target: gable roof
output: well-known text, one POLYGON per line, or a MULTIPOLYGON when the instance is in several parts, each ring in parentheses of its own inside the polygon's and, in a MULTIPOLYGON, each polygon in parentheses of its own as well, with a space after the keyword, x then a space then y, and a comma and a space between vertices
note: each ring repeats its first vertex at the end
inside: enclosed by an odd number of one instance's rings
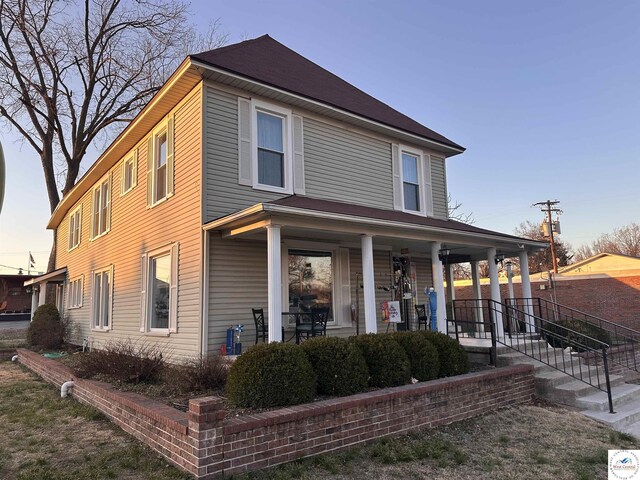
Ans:
POLYGON ((268 36, 264 35, 254 39, 189 56, 206 64, 309 98, 427 139, 463 151, 464 148, 440 134, 426 127, 371 96, 268 36))
MULTIPOLYGON (((611 258, 618 258, 624 265, 624 269, 635 269, 640 268, 640 257, 637 257, 629 255, 603 252, 578 262, 566 266, 559 269, 557 273, 568 273, 574 271, 578 271, 587 265, 596 263, 600 260, 608 257, 611 258)), ((601 271, 606 271, 608 268, 602 268, 601 271)), ((618 265, 618 270, 621 268, 618 265)))

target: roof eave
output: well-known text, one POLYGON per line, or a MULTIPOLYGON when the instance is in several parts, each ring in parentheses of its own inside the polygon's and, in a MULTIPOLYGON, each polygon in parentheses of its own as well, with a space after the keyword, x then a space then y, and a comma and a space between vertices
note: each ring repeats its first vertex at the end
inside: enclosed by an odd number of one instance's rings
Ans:
POLYGON ((200 59, 191 58, 192 64, 205 70, 228 76, 230 79, 239 80, 272 90, 281 94, 289 96, 332 111, 337 112, 346 117, 356 118, 360 120, 383 129, 389 132, 390 136, 398 136, 399 134, 413 139, 421 143, 426 143, 433 147, 443 151, 449 157, 463 153, 466 149, 460 146, 456 147, 422 136, 383 123, 332 105, 270 84, 209 63, 200 59))

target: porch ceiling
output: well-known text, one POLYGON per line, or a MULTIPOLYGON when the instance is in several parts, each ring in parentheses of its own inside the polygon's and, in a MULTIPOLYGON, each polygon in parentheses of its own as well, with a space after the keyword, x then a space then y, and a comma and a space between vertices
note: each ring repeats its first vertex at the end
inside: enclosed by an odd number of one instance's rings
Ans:
MULTIPOLYGON (((360 236, 364 234, 372 235, 375 247, 401 253, 406 250, 410 254, 430 254, 432 242, 440 242, 451 250, 451 258, 459 261, 482 260, 487 258, 487 249, 492 247, 507 257, 516 256, 523 251, 533 251, 544 248, 547 244, 444 220, 430 219, 400 212, 391 212, 384 210, 304 198, 304 204, 280 201, 259 204, 203 225, 204 231, 219 231, 224 238, 241 238, 266 239, 265 228, 269 225, 281 225, 283 239, 300 239, 360 246, 360 236), (321 205, 322 209, 308 208, 321 205)), ((303 198, 293 196, 282 200, 303 198)))

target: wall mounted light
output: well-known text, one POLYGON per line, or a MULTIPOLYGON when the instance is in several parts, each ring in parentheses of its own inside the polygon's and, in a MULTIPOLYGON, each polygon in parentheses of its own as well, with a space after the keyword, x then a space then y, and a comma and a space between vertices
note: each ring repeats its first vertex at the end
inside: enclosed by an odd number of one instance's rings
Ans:
POLYGON ((443 248, 439 250, 438 255, 440 261, 446 261, 447 258, 450 254, 451 250, 447 248, 443 248))
POLYGON ((505 255, 503 254, 497 254, 494 259, 496 264, 501 263, 504 261, 505 255))

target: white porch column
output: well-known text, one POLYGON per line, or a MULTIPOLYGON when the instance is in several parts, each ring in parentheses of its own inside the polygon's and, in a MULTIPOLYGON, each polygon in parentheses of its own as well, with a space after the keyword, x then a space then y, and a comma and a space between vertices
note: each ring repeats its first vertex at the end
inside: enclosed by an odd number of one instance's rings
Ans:
MULTIPOLYGON (((532 299, 532 294, 529 269, 528 264, 528 253, 524 251, 519 254, 522 295, 522 297, 526 299, 532 299)), ((527 333, 533 333, 535 329, 533 318, 531 318, 526 323, 527 333)), ((533 304, 528 300, 525 305, 525 312, 529 315, 533 315, 533 304)))
POLYGON ((33 320, 33 317, 38 306, 39 298, 39 289, 37 284, 32 284, 32 289, 31 310, 31 318, 29 319, 33 320))
POLYGON ((43 305, 46 303, 46 298, 47 282, 44 282, 40 284, 39 296, 38 301, 38 306, 43 305))
POLYGON ((365 325, 365 333, 377 333, 377 316, 376 311, 375 288, 374 273, 373 250, 372 235, 361 235, 361 241, 363 276, 364 303, 365 325))
POLYGON ((492 305, 491 309, 494 315, 494 321, 496 325, 496 333, 498 337, 504 337, 504 328, 502 314, 501 299, 497 264, 495 263, 496 252, 496 248, 489 248, 487 251, 487 258, 489 266, 490 287, 491 293, 491 300, 492 300, 498 303, 492 305))
POLYGON ((446 334, 447 330, 445 300, 444 282, 442 269, 443 265, 439 257, 439 251, 441 248, 441 243, 437 242, 431 243, 431 253, 432 273, 433 285, 437 295, 437 309, 436 313, 437 317, 437 331, 446 334))
POLYGON ((482 296, 481 287, 480 274, 478 266, 478 261, 472 261, 471 266, 472 286, 473 298, 475 299, 474 318, 476 322, 479 322, 476 326, 478 333, 484 333, 483 317, 482 304, 482 296))
POLYGON ((279 225, 269 225, 266 227, 267 233, 268 281, 268 342, 278 342, 282 341, 282 305, 281 258, 281 233, 279 225))

